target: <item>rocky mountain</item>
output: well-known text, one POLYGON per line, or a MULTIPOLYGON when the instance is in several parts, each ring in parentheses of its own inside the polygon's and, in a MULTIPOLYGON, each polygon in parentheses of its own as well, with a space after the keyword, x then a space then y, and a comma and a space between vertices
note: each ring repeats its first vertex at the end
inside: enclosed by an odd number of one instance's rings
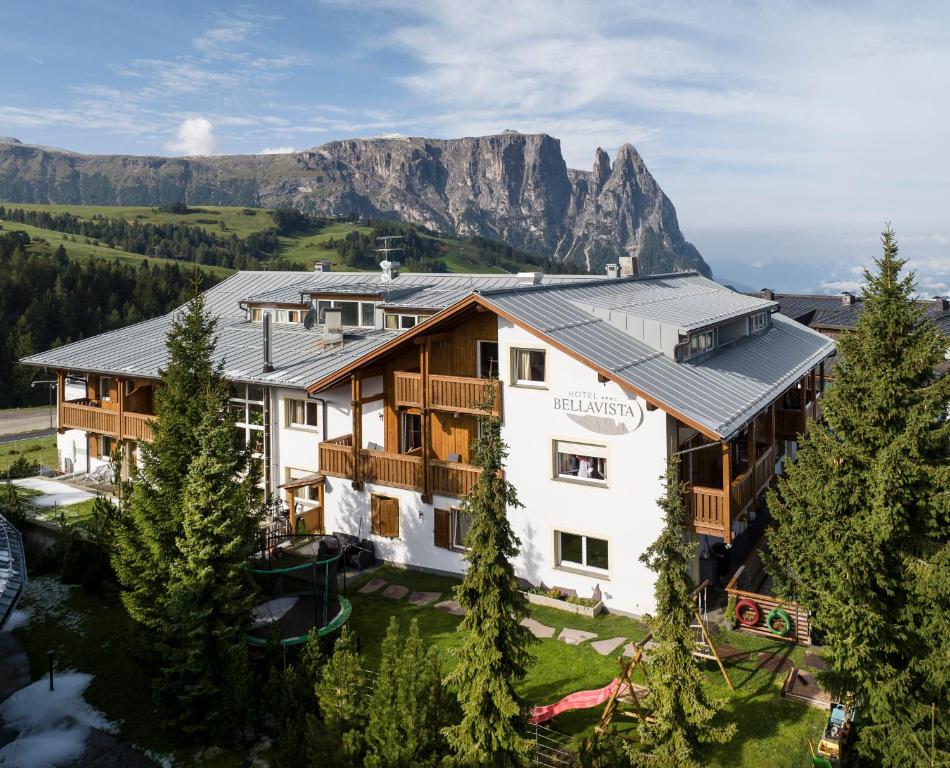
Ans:
POLYGON ((313 214, 401 218, 443 234, 476 235, 504 241, 517 248, 596 269, 624 254, 638 256, 642 274, 692 268, 709 275, 709 267, 680 231, 675 210, 632 145, 623 144, 612 164, 605 151, 597 149, 592 172, 566 168, 558 140, 547 135, 507 132, 491 136, 445 140, 418 138, 379 138, 338 141, 292 154, 169 158, 153 156, 85 155, 0 138, 0 201, 32 203, 146 205, 183 201, 193 205, 294 206, 313 214))

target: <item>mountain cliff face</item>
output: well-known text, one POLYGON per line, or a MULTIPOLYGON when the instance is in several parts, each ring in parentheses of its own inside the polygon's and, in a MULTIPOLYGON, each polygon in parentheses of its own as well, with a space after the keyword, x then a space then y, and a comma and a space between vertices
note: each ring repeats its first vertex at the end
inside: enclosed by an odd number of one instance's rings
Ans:
POLYGON ((444 234, 481 235, 532 252, 598 270, 623 254, 639 256, 642 274, 691 268, 710 275, 708 264, 680 232, 674 208, 631 144, 622 145, 612 165, 605 151, 597 149, 592 172, 568 169, 561 154, 559 141, 545 134, 531 135, 508 132, 492 136, 446 140, 419 138, 380 138, 337 141, 294 154, 174 158, 82 155, 0 138, 0 201, 61 204, 150 205, 179 201, 194 205, 293 206, 314 214, 400 218, 444 234))

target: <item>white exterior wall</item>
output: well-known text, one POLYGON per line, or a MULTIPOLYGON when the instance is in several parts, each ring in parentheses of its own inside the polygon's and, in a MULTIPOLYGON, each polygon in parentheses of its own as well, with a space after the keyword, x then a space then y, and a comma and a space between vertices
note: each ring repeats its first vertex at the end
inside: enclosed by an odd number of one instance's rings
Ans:
POLYGON ((72 459, 73 472, 87 472, 95 469, 104 462, 92 458, 92 466, 89 466, 87 433, 83 430, 69 429, 57 435, 57 449, 59 460, 59 469, 66 472, 66 459, 72 459))
POLYGON ((591 431, 554 406, 553 400, 575 390, 624 402, 634 398, 612 382, 600 384, 595 371, 554 348, 544 344, 528 332, 501 319, 499 326, 500 379, 505 383, 503 397, 504 416, 502 435, 509 447, 507 476, 516 488, 523 507, 510 513, 513 526, 522 543, 515 570, 532 582, 573 589, 586 598, 598 584, 609 608, 639 615, 654 610, 653 575, 639 561, 640 554, 657 538, 663 522, 655 501, 664 491, 660 476, 665 472, 667 436, 666 414, 661 410, 647 411, 645 400, 637 401, 643 417, 639 427, 627 434, 605 436, 591 431), (607 487, 554 479, 553 441, 559 439, 607 446, 607 487), (584 575, 555 567, 555 530, 588 535, 608 541, 609 573, 605 576, 584 575), (511 347, 545 348, 547 387, 542 389, 510 386, 511 347))

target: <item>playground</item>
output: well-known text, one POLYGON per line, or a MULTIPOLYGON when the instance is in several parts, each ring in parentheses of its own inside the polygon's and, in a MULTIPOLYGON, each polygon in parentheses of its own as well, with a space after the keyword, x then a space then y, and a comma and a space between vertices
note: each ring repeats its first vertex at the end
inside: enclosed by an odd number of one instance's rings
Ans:
MULTIPOLYGON (((705 757, 711 766, 769 766, 794 768, 811 764, 807 739, 819 733, 827 714, 818 708, 781 697, 782 686, 792 666, 807 670, 806 649, 785 642, 732 631, 711 636, 736 691, 732 692, 714 660, 703 662, 710 694, 726 700, 726 716, 738 726, 733 744, 712 746, 705 757)), ((606 613, 592 619, 540 606, 529 606, 530 625, 541 635, 531 650, 533 661, 520 692, 530 705, 561 710, 543 724, 564 735, 567 741, 589 735, 598 726, 611 693, 618 687, 624 649, 647 638, 647 629, 635 620, 606 613), (606 654, 600 651, 616 643, 606 654)), ((385 567, 348 585, 347 594, 354 608, 348 625, 357 633, 367 666, 377 667, 379 647, 391 614, 406 624, 415 617, 424 637, 441 651, 446 665, 453 663, 452 650, 458 647, 461 639, 455 630, 462 619, 447 606, 455 581, 450 578, 385 567), (375 580, 379 584, 370 591, 359 591, 375 580)), ((640 667, 631 676, 636 692, 649 687, 640 667)), ((633 720, 616 714, 613 727, 629 728, 633 720)), ((631 707, 623 700, 618 705, 622 711, 631 707)))

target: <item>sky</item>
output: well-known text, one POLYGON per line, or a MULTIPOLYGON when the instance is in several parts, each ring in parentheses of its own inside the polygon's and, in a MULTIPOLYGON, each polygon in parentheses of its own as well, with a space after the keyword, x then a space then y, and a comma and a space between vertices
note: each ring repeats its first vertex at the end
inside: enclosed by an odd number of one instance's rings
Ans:
POLYGON ((847 2, 677 2, 437 0, 283 0, 245 5, 205 1, 149 3, 91 0, 74 3, 8 0, 0 35, 0 134, 81 152, 173 155, 294 151, 337 139, 398 134, 447 138, 516 130, 557 136, 569 167, 590 170, 597 146, 614 156, 622 143, 632 142, 676 207, 682 229, 720 277, 746 287, 837 292, 858 288, 863 270, 880 251, 879 233, 890 221, 924 296, 950 292, 950 3, 847 2))

